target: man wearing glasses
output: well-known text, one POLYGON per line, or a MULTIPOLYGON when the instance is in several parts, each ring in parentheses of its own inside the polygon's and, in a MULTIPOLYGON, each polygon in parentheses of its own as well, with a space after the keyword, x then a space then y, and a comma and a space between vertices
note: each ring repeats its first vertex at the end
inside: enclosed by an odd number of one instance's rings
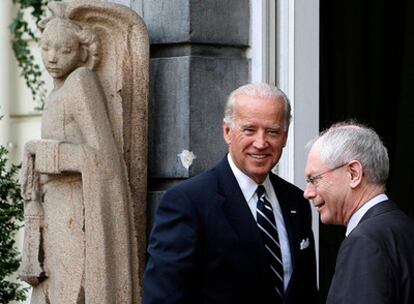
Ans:
POLYGON ((335 272, 328 295, 327 304, 342 304, 414 303, 414 221, 404 214, 384 193, 389 170, 389 161, 387 151, 377 134, 371 129, 359 124, 351 122, 335 124, 325 131, 315 140, 309 153, 305 173, 307 177, 307 186, 304 193, 304 198, 312 200, 320 215, 321 221, 325 224, 346 225, 346 237, 338 252, 335 272))

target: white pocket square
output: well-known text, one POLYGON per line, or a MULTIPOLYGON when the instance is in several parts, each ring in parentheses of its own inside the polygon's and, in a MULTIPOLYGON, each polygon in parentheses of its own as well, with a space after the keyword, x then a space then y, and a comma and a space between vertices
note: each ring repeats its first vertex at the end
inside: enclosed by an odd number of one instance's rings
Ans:
POLYGON ((300 244, 300 250, 303 250, 309 247, 310 243, 309 242, 309 238, 305 238, 307 239, 303 239, 300 244))

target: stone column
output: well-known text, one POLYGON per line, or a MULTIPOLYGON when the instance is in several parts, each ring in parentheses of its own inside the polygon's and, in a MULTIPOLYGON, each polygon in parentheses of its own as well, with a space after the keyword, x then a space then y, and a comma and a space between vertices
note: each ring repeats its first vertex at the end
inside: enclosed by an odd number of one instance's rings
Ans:
POLYGON ((222 134, 223 107, 227 96, 232 90, 249 81, 249 62, 245 55, 249 42, 249 30, 250 16, 248 0, 131 0, 131 7, 142 16, 148 28, 151 46, 150 81, 149 144, 149 227, 158 202, 167 189, 184 179, 194 176, 217 163, 225 154, 227 150, 222 134))

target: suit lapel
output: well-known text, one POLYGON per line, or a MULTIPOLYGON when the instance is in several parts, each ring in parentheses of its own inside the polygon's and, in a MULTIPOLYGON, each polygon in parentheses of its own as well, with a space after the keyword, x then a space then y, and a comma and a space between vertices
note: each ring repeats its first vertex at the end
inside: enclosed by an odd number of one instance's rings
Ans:
POLYGON ((222 209, 229 223, 238 237, 242 245, 244 243, 243 254, 249 257, 253 264, 253 260, 257 262, 257 267, 262 267, 264 259, 264 248, 256 222, 245 199, 234 175, 231 170, 226 157, 217 165, 215 169, 218 179, 218 184, 220 195, 224 198, 222 202, 222 209))

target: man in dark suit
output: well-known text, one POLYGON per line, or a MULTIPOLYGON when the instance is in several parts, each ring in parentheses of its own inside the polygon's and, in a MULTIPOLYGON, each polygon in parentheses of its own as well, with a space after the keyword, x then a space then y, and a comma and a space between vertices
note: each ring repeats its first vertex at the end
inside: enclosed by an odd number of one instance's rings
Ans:
POLYGON ((408 217, 384 194, 389 168, 388 152, 377 134, 371 129, 359 124, 350 122, 336 124, 323 133, 313 144, 309 154, 305 171, 308 183, 305 192, 305 198, 312 199, 320 214, 321 221, 326 224, 334 224, 347 225, 346 236, 338 252, 334 277, 329 290, 327 304, 414 304, 414 221, 408 217))
POLYGON ((289 101, 283 92, 273 86, 265 84, 248 84, 232 92, 227 101, 223 128, 225 140, 229 147, 229 154, 215 167, 178 185, 165 194, 157 211, 148 249, 149 257, 144 280, 143 304, 158 303, 185 303, 238 304, 317 303, 316 272, 314 242, 311 226, 311 213, 309 202, 303 199, 303 191, 270 172, 279 160, 287 140, 287 135, 291 114, 289 101))

